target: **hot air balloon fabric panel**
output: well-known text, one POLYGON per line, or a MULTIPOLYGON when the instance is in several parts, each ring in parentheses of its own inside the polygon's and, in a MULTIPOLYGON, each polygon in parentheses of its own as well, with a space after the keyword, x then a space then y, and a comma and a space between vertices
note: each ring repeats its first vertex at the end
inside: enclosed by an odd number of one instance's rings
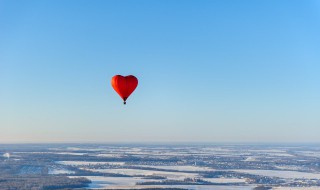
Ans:
POLYGON ((114 89, 124 101, 124 105, 125 104, 127 99, 132 93, 136 88, 138 84, 138 80, 135 76, 131 75, 127 76, 115 75, 116 76, 112 77, 111 84, 114 89))

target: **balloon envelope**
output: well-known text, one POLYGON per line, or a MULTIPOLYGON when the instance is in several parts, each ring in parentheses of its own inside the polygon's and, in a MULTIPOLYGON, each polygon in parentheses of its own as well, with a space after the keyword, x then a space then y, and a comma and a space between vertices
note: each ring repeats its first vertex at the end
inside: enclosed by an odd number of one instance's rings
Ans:
POLYGON ((111 84, 113 88, 119 95, 123 100, 125 105, 127 99, 132 93, 136 88, 138 84, 138 80, 135 76, 131 75, 127 76, 116 75, 111 78, 111 84))

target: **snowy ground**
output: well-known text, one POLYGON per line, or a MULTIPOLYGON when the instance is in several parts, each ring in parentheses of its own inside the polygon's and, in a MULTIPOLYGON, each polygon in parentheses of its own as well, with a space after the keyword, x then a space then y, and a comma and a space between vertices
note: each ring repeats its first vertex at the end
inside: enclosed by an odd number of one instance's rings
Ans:
POLYGON ((154 176, 152 175, 158 176, 162 176, 168 178, 166 179, 179 180, 183 180, 186 178, 195 178, 200 176, 196 173, 177 172, 172 172, 158 171, 150 170, 132 169, 88 169, 91 171, 106 173, 111 173, 129 175, 133 176, 137 175, 154 176))
POLYGON ((56 163, 64 165, 76 166, 91 165, 106 165, 104 164, 109 165, 123 165, 126 163, 124 162, 99 162, 83 161, 60 161, 56 162, 56 163))
POLYGON ((320 187, 275 187, 271 190, 320 190, 320 187))
POLYGON ((99 189, 103 188, 114 189, 119 189, 140 188, 156 188, 154 187, 161 188, 169 187, 172 188, 183 188, 193 190, 246 190, 252 190, 254 186, 221 186, 205 185, 207 186, 201 185, 172 185, 168 186, 162 185, 151 185, 153 186, 145 185, 134 185, 138 182, 154 181, 158 181, 156 180, 146 179, 127 177, 112 177, 84 176, 93 182, 94 183, 90 184, 89 189, 99 189))
MULTIPOLYGON (((91 145, 87 147, 84 146, 53 149, 49 151, 38 152, 34 151, 25 153, 32 154, 59 154, 59 156, 54 155, 53 158, 59 158, 54 162, 56 166, 49 170, 49 174, 74 174, 70 166, 76 167, 80 169, 93 171, 96 172, 110 174, 123 174, 131 177, 84 176, 92 181, 89 187, 93 189, 104 188, 112 189, 168 187, 175 188, 183 188, 193 190, 251 190, 261 184, 267 186, 272 185, 295 186, 293 187, 274 187, 273 190, 320 190, 320 187, 308 187, 306 186, 319 184, 320 176, 320 172, 317 158, 320 157, 320 149, 301 147, 249 146, 182 146, 139 146, 135 147, 125 146, 95 146, 91 145), (219 186, 205 185, 156 185, 148 186, 135 184, 142 182, 151 182, 169 180, 177 180, 181 182, 175 184, 181 184, 186 178, 195 179, 200 179, 208 182, 219 183, 219 186), (265 178, 261 176, 281 178, 282 182, 277 179, 268 179, 264 182, 258 181, 265 178), (163 177, 167 179, 152 179, 152 177, 163 177), (149 176, 151 179, 146 179, 141 176, 149 176), (243 175, 247 174, 258 175, 254 176, 243 175), (307 187, 294 187, 299 185, 307 187)), ((77 170, 76 176, 85 175, 89 175, 85 172, 82 173, 77 170)), ((20 156, 24 156, 24 152, 11 152, 20 156)), ((40 157, 48 155, 46 155, 34 155, 40 157)))
POLYGON ((63 169, 49 169, 48 175, 49 174, 53 175, 62 174, 73 174, 76 172, 72 171, 63 169))
POLYGON ((276 177, 288 179, 295 178, 315 179, 320 179, 320 173, 310 173, 293 171, 289 171, 271 170, 231 170, 233 171, 241 173, 245 173, 257 175, 272 177, 276 177))
POLYGON ((184 171, 214 171, 214 169, 207 167, 191 166, 162 166, 145 165, 140 165, 138 166, 145 167, 159 169, 171 170, 184 171))

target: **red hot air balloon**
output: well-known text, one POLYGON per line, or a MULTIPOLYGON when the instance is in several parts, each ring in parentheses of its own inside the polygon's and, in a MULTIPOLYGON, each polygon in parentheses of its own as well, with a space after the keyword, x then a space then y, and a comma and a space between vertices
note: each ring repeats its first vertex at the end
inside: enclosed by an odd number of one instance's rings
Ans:
POLYGON ((131 75, 127 76, 116 75, 111 78, 111 84, 113 88, 119 95, 123 100, 125 105, 127 99, 132 93, 136 88, 138 84, 138 80, 135 76, 131 75))

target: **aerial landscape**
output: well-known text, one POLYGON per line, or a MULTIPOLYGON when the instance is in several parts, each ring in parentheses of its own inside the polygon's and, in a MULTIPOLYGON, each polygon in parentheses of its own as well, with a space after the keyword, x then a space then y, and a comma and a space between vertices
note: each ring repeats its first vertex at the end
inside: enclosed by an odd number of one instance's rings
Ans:
POLYGON ((320 147, 315 145, 209 145, 182 144, 178 145, 166 145, 92 144, 39 144, 35 145, 0 145, 0 153, 3 155, 0 160, 0 183, 1 189, 63 189, 67 188, 98 189, 153 189, 210 190, 225 190, 229 189, 242 190, 253 190, 281 189, 285 190, 320 189, 320 147))
POLYGON ((0 190, 320 190, 320 0, 27 0, 0 0, 0 190))

